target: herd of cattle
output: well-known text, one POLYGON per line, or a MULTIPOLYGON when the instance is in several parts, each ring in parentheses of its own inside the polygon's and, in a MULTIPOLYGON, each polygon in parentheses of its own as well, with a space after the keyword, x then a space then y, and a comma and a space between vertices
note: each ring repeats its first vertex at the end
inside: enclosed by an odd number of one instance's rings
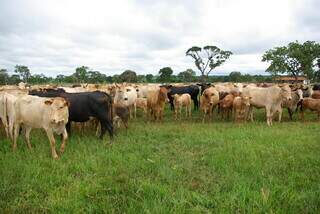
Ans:
POLYGON ((71 122, 75 122, 77 126, 92 125, 101 139, 108 130, 111 142, 114 134, 114 127, 122 123, 127 129, 129 119, 136 116, 137 108, 142 109, 147 120, 159 121, 163 119, 165 104, 169 103, 174 116, 176 120, 182 117, 182 109, 185 109, 185 117, 191 117, 191 108, 193 100, 195 110, 201 109, 202 115, 202 122, 211 121, 213 117, 213 112, 216 107, 222 119, 229 119, 232 114, 235 122, 253 120, 254 108, 264 108, 266 113, 266 119, 268 126, 272 125, 273 119, 277 114, 280 122, 283 109, 287 107, 291 121, 293 113, 300 109, 302 121, 304 118, 304 113, 306 109, 316 112, 320 120, 320 85, 305 85, 273 84, 266 83, 262 84, 225 83, 209 84, 193 84, 189 85, 179 84, 172 85, 150 84, 121 84, 99 85, 89 84, 75 85, 71 87, 59 87, 50 85, 40 86, 29 86, 22 83, 17 86, 0 86, 0 124, 4 129, 7 137, 13 141, 13 150, 16 149, 18 136, 23 133, 27 145, 31 150, 30 137, 30 131, 34 128, 40 128, 45 130, 51 146, 52 158, 58 158, 55 146, 54 133, 61 135, 62 141, 60 152, 64 152, 66 142, 71 130, 71 122))

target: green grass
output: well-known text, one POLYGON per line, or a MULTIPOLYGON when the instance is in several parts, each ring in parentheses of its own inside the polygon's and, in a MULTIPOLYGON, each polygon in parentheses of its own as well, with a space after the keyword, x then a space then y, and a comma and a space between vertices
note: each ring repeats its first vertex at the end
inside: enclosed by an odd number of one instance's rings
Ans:
MULTIPOLYGON (((299 121, 276 123, 268 128, 260 110, 257 122, 241 124, 216 120, 212 123, 201 124, 197 113, 192 120, 172 121, 171 112, 167 112, 164 123, 147 123, 140 117, 130 122, 130 127, 128 131, 120 129, 113 144, 108 144, 108 137, 102 143, 94 135, 93 131, 89 130, 84 133, 74 133, 69 140, 64 154, 57 160, 51 159, 49 143, 43 131, 34 130, 31 134, 33 150, 29 151, 22 139, 19 140, 18 149, 14 154, 11 150, 11 143, 5 138, 2 129, 0 135, 0 213, 138 213, 320 213, 320 125, 314 114, 307 114, 309 122, 303 123, 299 121)), ((284 120, 289 116, 285 111, 284 120)))

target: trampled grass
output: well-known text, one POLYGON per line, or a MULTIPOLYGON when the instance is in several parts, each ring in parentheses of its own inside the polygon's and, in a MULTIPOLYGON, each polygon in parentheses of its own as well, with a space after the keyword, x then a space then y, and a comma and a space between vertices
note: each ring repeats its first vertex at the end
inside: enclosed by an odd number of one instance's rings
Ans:
POLYGON ((0 213, 81 213, 85 212, 94 213, 221 213, 319 213, 320 207, 320 123, 315 120, 315 115, 308 114, 308 122, 295 121, 291 122, 287 121, 287 112, 284 113, 284 122, 275 124, 269 128, 263 120, 263 111, 259 114, 257 122, 242 124, 219 121, 202 124, 197 114, 190 120, 172 121, 171 112, 167 112, 164 123, 147 123, 140 117, 130 122, 130 127, 128 131, 120 129, 112 145, 108 144, 108 137, 102 142, 95 137, 93 130, 87 130, 83 133, 74 133, 69 140, 64 154, 57 161, 51 158, 48 140, 42 131, 31 132, 33 150, 29 151, 21 138, 17 150, 13 154, 9 140, 3 138, 3 132, 1 129, 0 158, 0 213))

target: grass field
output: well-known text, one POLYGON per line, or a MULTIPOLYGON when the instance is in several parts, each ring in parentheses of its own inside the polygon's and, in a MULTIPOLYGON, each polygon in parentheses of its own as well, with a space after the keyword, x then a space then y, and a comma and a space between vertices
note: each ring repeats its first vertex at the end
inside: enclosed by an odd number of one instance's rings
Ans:
MULTIPOLYGON (((94 135, 93 131, 87 130, 84 134, 76 133, 69 139, 65 154, 58 160, 53 160, 50 155, 50 147, 43 131, 33 131, 31 134, 33 150, 29 151, 21 138, 18 144, 18 151, 13 154, 9 140, 3 139, 4 133, 1 129, 0 160, 0 213, 138 213, 320 213, 320 123, 316 121, 316 115, 307 114, 309 122, 303 123, 299 121, 276 123, 271 127, 267 127, 262 110, 256 123, 239 124, 219 121, 203 124, 199 122, 199 114, 195 115, 192 120, 173 121, 169 111, 163 123, 147 123, 141 118, 131 121, 129 130, 125 132, 122 128, 118 133, 113 144, 109 146, 107 136, 102 143, 94 135)), ((284 120, 289 116, 285 111, 284 120)))

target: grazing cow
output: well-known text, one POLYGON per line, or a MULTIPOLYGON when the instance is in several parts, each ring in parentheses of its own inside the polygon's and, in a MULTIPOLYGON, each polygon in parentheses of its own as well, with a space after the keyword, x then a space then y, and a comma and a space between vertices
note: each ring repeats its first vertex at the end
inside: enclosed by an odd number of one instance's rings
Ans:
POLYGON ((91 117, 95 118, 99 121, 101 128, 100 139, 102 139, 107 129, 110 136, 110 143, 113 137, 112 112, 112 98, 107 94, 103 92, 97 91, 93 92, 73 93, 67 93, 62 90, 51 90, 39 91, 30 91, 28 94, 43 97, 62 97, 66 99, 70 103, 69 108, 69 121, 67 125, 67 130, 70 134, 71 122, 84 122, 88 121, 91 117))
POLYGON ((318 120, 320 120, 320 99, 306 98, 305 98, 298 104, 302 107, 300 107, 301 114, 301 118, 304 122, 304 112, 307 108, 308 109, 312 111, 316 111, 318 116, 318 120))
POLYGON ((291 97, 293 98, 289 101, 290 100, 283 100, 282 105, 283 108, 287 108, 289 114, 290 120, 293 120, 293 114, 296 110, 297 109, 297 105, 303 98, 303 91, 301 89, 297 89, 297 90, 291 92, 291 97))
POLYGON ((234 95, 230 93, 221 100, 219 102, 221 113, 221 118, 224 119, 228 119, 230 116, 231 111, 232 113, 233 106, 233 102, 235 97, 234 95))
POLYGON ((173 99, 174 101, 173 95, 176 94, 184 94, 186 93, 190 95, 192 100, 193 100, 194 104, 194 109, 198 109, 199 106, 198 101, 199 87, 196 85, 183 86, 179 87, 174 86, 170 85, 171 86, 164 86, 168 89, 170 89, 170 90, 168 94, 168 98, 170 103, 171 109, 172 110, 174 110, 174 106, 173 99))
POLYGON ((167 91, 169 90, 165 87, 160 87, 158 91, 152 91, 148 93, 147 100, 148 117, 156 121, 162 121, 163 117, 163 113, 166 101, 168 101, 168 92, 171 90, 167 91))
POLYGON ((178 117, 178 113, 181 119, 182 106, 183 107, 185 107, 185 111, 186 117, 191 117, 191 96, 188 94, 184 94, 178 95, 180 94, 175 94, 173 95, 174 99, 175 113, 175 118, 177 121, 178 117))
POLYGON ((147 114, 147 98, 137 98, 136 103, 136 107, 142 109, 145 114, 147 114))
POLYGON ((313 94, 312 92, 311 98, 316 99, 320 99, 320 90, 313 90, 313 94))
POLYGON ((245 121, 245 119, 249 110, 250 105, 250 101, 251 97, 243 96, 236 96, 233 101, 233 105, 234 121, 236 122, 245 121))
POLYGON ((67 138, 68 137, 66 129, 66 125, 68 121, 69 114, 68 113, 68 103, 65 99, 60 97, 52 98, 44 98, 26 95, 25 95, 18 98, 15 103, 15 109, 14 107, 15 114, 13 148, 15 150, 17 145, 16 144, 19 133, 21 126, 25 131, 25 139, 29 149, 31 149, 30 138, 30 133, 33 128, 43 128, 46 132, 48 138, 50 142, 51 148, 52 157, 57 160, 58 156, 55 147, 54 133, 61 134, 63 137, 60 151, 63 153, 64 151, 67 138))
POLYGON ((268 126, 271 126, 274 114, 274 113, 279 112, 279 122, 281 121, 282 111, 282 109, 281 104, 283 100, 291 100, 291 90, 289 86, 285 85, 280 87, 276 86, 272 86, 267 88, 252 87, 248 86, 243 89, 243 95, 245 96, 252 97, 250 100, 250 105, 249 114, 252 122, 253 120, 253 107, 260 108, 265 108, 267 121, 268 126))
POLYGON ((203 93, 200 98, 200 110, 204 112, 202 122, 205 122, 205 118, 208 117, 209 117, 210 120, 212 120, 212 112, 215 107, 219 102, 219 93, 214 87, 210 87, 206 89, 205 89, 203 93))

